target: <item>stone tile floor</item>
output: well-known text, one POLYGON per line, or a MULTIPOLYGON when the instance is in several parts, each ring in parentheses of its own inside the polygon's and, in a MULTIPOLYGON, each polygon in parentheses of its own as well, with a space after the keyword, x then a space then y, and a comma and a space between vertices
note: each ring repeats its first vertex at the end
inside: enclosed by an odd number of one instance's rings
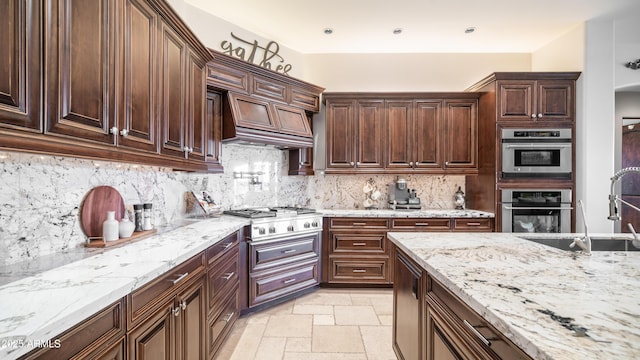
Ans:
POLYGON ((297 359, 312 360, 396 360, 392 345, 392 321, 393 299, 391 289, 329 289, 321 288, 313 292, 266 310, 247 315, 239 319, 215 359, 220 360, 266 360, 270 359, 289 360, 297 359))

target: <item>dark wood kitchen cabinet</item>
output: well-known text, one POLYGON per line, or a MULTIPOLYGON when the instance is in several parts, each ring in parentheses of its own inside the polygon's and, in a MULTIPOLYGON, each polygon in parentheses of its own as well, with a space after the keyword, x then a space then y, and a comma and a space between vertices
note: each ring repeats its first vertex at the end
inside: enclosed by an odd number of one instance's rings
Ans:
POLYGON ((327 154, 326 173, 458 173, 462 174, 477 173, 477 150, 478 95, 469 93, 329 93, 324 96, 326 103, 326 148, 327 154))
POLYGON ((422 359, 423 343, 422 325, 424 297, 425 295, 423 270, 401 251, 395 251, 394 268, 393 315, 393 325, 392 329, 393 348, 399 360, 422 359))
POLYGON ((523 76, 523 79, 513 80, 501 80, 497 81, 498 91, 498 121, 510 122, 519 121, 545 123, 549 126, 554 126, 554 123, 575 121, 575 80, 567 79, 527 79, 523 76))
POLYGON ((220 157, 222 149, 222 105, 223 97, 221 93, 208 88, 206 96, 205 126, 205 144, 206 146, 205 159, 207 166, 209 172, 219 172, 223 171, 220 157))
POLYGON ((0 69, 3 69, 0 78, 0 128, 37 133, 42 133, 41 96, 43 81, 42 75, 43 60, 41 44, 42 40, 42 10, 41 2, 36 0, 6 0, 0 2, 0 43, 4 45, 0 49, 0 69))
POLYGON ((202 252, 183 263, 139 289, 128 295, 127 332, 127 353, 129 359, 203 359, 206 353, 205 342, 206 307, 205 254, 202 252))
POLYGON ((205 68, 212 55, 189 30, 164 0, 120 0, 112 1, 48 0, 43 2, 27 1, 6 1, 1 4, 4 16, 2 38, 8 44, 0 54, 0 67, 3 71, 0 82, 0 137, 5 148, 32 152, 156 165, 186 170, 208 171, 205 157, 207 137, 206 130, 205 68))
POLYGON ((384 99, 329 98, 325 97, 326 101, 326 128, 327 168, 328 172, 380 172, 383 168, 383 149, 382 145, 384 126, 384 99))

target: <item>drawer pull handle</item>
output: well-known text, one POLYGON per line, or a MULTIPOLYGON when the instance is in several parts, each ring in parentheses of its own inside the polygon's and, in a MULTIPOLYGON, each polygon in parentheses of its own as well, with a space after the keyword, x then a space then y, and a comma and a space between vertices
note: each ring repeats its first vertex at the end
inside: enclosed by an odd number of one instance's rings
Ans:
POLYGON ((224 243, 221 247, 224 249, 226 249, 232 246, 234 244, 232 243, 226 243, 225 245, 224 243))
POLYGON ((294 282, 297 280, 294 278, 290 278, 292 279, 288 279, 282 282, 285 284, 289 284, 294 282))
POLYGON ((464 324, 468 327, 471 332, 487 346, 490 347, 491 345, 490 341, 485 338, 477 329, 466 320, 463 320, 464 324))
POLYGON ((232 319, 235 314, 235 312, 232 312, 228 314, 223 318, 223 321, 227 322, 227 323, 232 319))
POLYGON ((354 222, 353 225, 356 226, 365 226, 368 224, 364 222, 354 222))
POLYGON ((367 272, 366 269, 353 269, 352 272, 355 273, 365 273, 367 272))
POLYGON ((235 272, 229 272, 231 273, 227 273, 221 277, 223 278, 223 279, 228 281, 229 280, 235 275, 235 272))
POLYGON ((180 275, 176 278, 177 279, 171 280, 173 284, 174 285, 181 281, 190 274, 188 273, 190 272, 186 272, 186 273, 180 275))
POLYGON ((426 222, 420 222, 422 223, 417 223, 414 225, 419 226, 430 226, 430 223, 426 222))
POLYGON ((466 224, 468 225, 466 226, 479 226, 482 224, 478 222, 470 222, 466 224))
POLYGON ((288 250, 283 250, 282 253, 285 254, 289 254, 294 253, 298 250, 294 249, 286 249, 288 250))
POLYGON ((353 246, 366 246, 366 243, 362 242, 355 242, 354 241, 353 246))

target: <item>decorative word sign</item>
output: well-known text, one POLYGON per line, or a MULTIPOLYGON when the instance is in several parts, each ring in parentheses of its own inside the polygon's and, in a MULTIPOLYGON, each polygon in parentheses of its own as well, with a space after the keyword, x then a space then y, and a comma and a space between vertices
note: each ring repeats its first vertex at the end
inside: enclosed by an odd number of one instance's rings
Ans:
POLYGON ((292 68, 292 64, 286 64, 283 57, 278 54, 279 50, 279 44, 274 41, 268 42, 266 46, 263 47, 259 45, 257 39, 252 42, 242 39, 231 32, 231 37, 241 43, 240 45, 235 45, 230 41, 221 41, 221 47, 224 51, 223 52, 231 56, 234 56, 243 60, 274 71, 288 75, 288 73, 292 68), (280 63, 273 68, 272 60, 280 63))

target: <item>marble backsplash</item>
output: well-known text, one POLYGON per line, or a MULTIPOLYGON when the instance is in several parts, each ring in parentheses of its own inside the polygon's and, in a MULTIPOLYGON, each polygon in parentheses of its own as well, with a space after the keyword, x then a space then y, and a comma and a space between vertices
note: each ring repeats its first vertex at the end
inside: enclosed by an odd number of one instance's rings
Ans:
MULTIPOLYGON (((388 186, 396 177, 388 175, 338 175, 288 176, 288 152, 271 147, 224 144, 221 160, 226 172, 219 174, 203 174, 176 172, 166 168, 53 156, 46 156, 15 152, 0 152, 0 266, 7 265, 79 247, 86 241, 78 220, 79 208, 86 193, 96 186, 107 185, 117 188, 127 205, 150 201, 154 206, 154 221, 157 226, 169 225, 182 219, 185 212, 185 192, 192 191, 199 193, 206 191, 225 209, 233 208, 292 205, 328 209, 362 209, 365 196, 362 189, 368 179, 372 179, 382 194, 378 207, 385 208, 388 186)), ((459 185, 464 189, 464 176, 413 176, 406 176, 410 188, 415 188, 424 208, 453 209, 453 195, 459 185)))

